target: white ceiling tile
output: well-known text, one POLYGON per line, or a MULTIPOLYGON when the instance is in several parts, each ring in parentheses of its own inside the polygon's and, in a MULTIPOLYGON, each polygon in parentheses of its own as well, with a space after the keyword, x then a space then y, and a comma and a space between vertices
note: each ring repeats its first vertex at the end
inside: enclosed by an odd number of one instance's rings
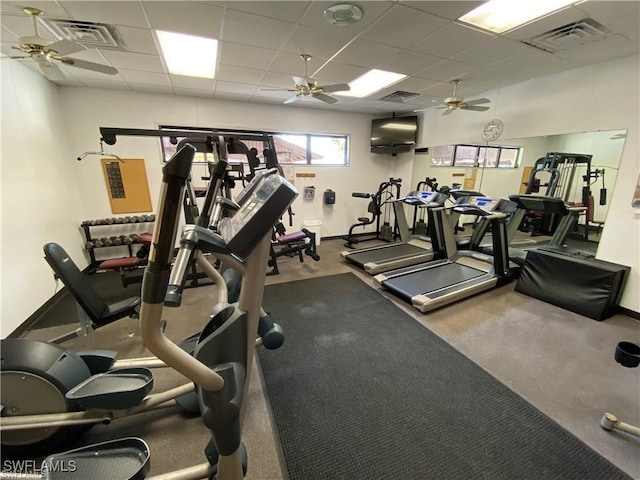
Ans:
POLYGON ((86 77, 82 77, 82 82, 86 87, 103 89, 116 90, 131 90, 128 84, 124 82, 106 82, 102 80, 98 79, 94 79, 86 77))
POLYGON ((276 56, 269 70, 273 72, 284 73, 289 75, 304 76, 306 63, 308 75, 309 76, 324 64, 326 60, 314 56, 307 61, 302 59, 299 54, 284 52, 279 52, 276 56))
POLYGON ((114 67, 132 70, 139 70, 143 71, 164 73, 165 71, 162 61, 158 55, 152 55, 106 50, 102 50, 102 54, 114 67))
POLYGON ((262 70, 254 69, 229 65, 218 65, 216 79, 227 81, 235 81, 239 83, 243 83, 256 85, 260 82, 266 71, 262 70))
POLYGON ((10 15, 15 14, 26 15, 23 11, 24 6, 28 6, 40 9, 45 17, 60 18, 68 18, 67 12, 61 7, 59 2, 55 1, 30 0, 28 1, 10 1, 2 0, 0 3, 0 13, 3 15, 7 14, 10 15))
POLYGON ((360 38, 373 41, 387 45, 403 48, 407 47, 419 41, 429 34, 444 26, 449 21, 444 19, 416 10, 399 5, 396 5, 384 14, 383 21, 377 23, 373 25, 362 34, 360 38))
POLYGON ((176 95, 188 96, 193 97, 212 97, 216 94, 211 90, 203 90, 183 88, 178 88, 174 87, 174 91, 176 95))
POLYGON ((418 93, 432 86, 436 83, 435 81, 422 78, 414 77, 410 77, 394 84, 389 88, 392 92, 400 90, 409 92, 418 93))
POLYGON ((478 68, 464 63, 448 60, 444 60, 438 64, 421 71, 416 74, 418 77, 447 82, 456 79, 464 78, 479 70, 478 68))
MULTIPOLYGON (((440 82, 422 91, 423 94, 438 98, 441 100, 446 97, 452 96, 454 88, 454 85, 449 82, 440 82)), ((476 88, 470 87, 463 82, 457 86, 456 91, 457 96, 468 97, 473 96, 481 92, 476 88)))
POLYGON ((611 28, 615 29, 620 23, 634 22, 637 28, 640 24, 640 2, 636 1, 609 1, 589 1, 577 5, 576 9, 584 12, 589 16, 611 28))
POLYGON ((148 28, 148 24, 140 2, 136 1, 106 1, 63 1, 59 2, 72 16, 76 20, 127 26, 134 27, 148 28))
POLYGON ((248 95, 252 95, 256 90, 256 86, 241 83, 231 82, 227 82, 219 79, 216 83, 215 92, 216 94, 224 92, 225 93, 234 93, 248 95))
POLYGON ((555 55, 560 58, 574 63, 586 65, 596 63, 610 59, 635 54, 640 50, 638 43, 630 40, 621 35, 612 35, 599 40, 591 42, 566 50, 558 52, 555 55))
POLYGON ((256 47, 247 45, 232 43, 221 41, 218 47, 218 55, 219 63, 228 65, 243 66, 250 66, 253 68, 261 68, 266 69, 272 62, 277 52, 274 50, 256 47))
POLYGON ((232 1, 227 3, 227 8, 231 10, 236 10, 272 18, 293 22, 299 21, 311 4, 313 2, 297 1, 232 1))
POLYGON ((451 20, 455 20, 474 9, 485 2, 483 1, 469 1, 471 0, 455 1, 451 0, 445 1, 417 1, 410 0, 406 1, 401 1, 401 4, 408 6, 408 7, 418 9, 443 18, 451 20))
POLYGON ((372 42, 356 39, 336 56, 335 60, 342 63, 371 68, 375 68, 395 55, 400 51, 398 48, 387 46, 372 42))
POLYGON ((170 74, 169 76, 171 83, 175 89, 181 88, 182 89, 203 90, 210 91, 214 91, 215 87, 215 80, 202 78, 193 77, 178 75, 170 74))
POLYGON ((285 51, 299 54, 306 53, 316 57, 329 59, 350 41, 351 37, 337 33, 328 32, 320 29, 303 26, 298 26, 282 48, 285 51))
POLYGON ((211 38, 220 39, 221 26, 224 9, 210 5, 184 1, 144 1, 143 6, 151 28, 155 30, 162 30, 211 38))
POLYGON ((349 82, 357 78, 366 73, 370 69, 363 67, 343 64, 336 62, 331 62, 313 76, 320 79, 329 79, 335 82, 349 82))
POLYGON ((167 86, 160 85, 142 84, 133 83, 129 82, 129 87, 134 91, 147 92, 167 94, 172 94, 174 93, 173 89, 171 85, 167 86))
POLYGON ((171 84, 168 74, 133 70, 120 69, 119 74, 129 83, 142 84, 166 86, 170 88, 171 84))
MULTIPOLYGON (((25 36, 31 36, 35 35, 32 20, 25 14, 19 14, 15 15, 4 15, 0 18, 3 28, 3 35, 7 30, 11 35, 9 39, 12 39, 25 36)), ((40 36, 46 39, 53 41, 58 39, 46 29, 43 25, 39 23, 39 28, 40 36)), ((5 41, 4 35, 2 40, 5 41)))
POLYGON ((0 28, 0 38, 3 42, 7 42, 11 41, 12 42, 18 39, 19 37, 3 25, 0 28))
POLYGON ((293 88, 294 84, 291 76, 283 73, 272 72, 268 72, 263 79, 260 85, 261 88, 293 88))
POLYGON ((458 61, 469 64, 482 67, 498 62, 509 57, 527 52, 532 48, 522 44, 516 41, 504 38, 497 37, 452 57, 452 60, 458 61))
POLYGON ((148 54, 154 54, 158 56, 159 52, 156 46, 153 35, 149 29, 118 26, 117 28, 127 48, 130 52, 148 54))
POLYGON ((442 59, 434 56, 403 50, 388 60, 380 64, 379 68, 384 70, 411 75, 415 74, 417 72, 434 65, 442 61, 442 59))
POLYGON ((295 28, 295 24, 283 21, 237 11, 231 9, 225 16, 222 40, 229 42, 242 43, 258 47, 273 49, 279 49, 295 28))
POLYGON ((423 40, 410 47, 411 50, 429 54, 443 58, 448 58, 489 40, 495 36, 455 23, 449 23, 438 31, 428 36, 423 40))

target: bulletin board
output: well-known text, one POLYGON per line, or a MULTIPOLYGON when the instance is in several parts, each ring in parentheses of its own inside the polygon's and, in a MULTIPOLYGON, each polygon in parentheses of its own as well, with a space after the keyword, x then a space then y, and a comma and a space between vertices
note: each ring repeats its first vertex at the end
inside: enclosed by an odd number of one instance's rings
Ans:
POLYGON ((107 192, 113 214, 129 213, 152 212, 152 207, 144 159, 122 159, 122 161, 111 158, 102 158, 102 167, 105 179, 107 192))

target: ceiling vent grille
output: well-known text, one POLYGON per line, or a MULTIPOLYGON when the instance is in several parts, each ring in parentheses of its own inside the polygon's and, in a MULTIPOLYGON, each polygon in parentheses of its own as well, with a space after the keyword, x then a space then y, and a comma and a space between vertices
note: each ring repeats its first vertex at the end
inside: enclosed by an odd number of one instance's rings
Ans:
POLYGON ((80 21, 65 19, 48 19, 40 19, 47 29, 59 39, 65 39, 77 42, 88 48, 104 48, 113 50, 128 51, 124 41, 115 27, 111 25, 104 24, 85 21, 80 21))
POLYGON ((553 53, 569 49, 583 44, 601 39, 612 32, 603 25, 591 18, 586 18, 575 22, 556 28, 523 42, 528 45, 553 53))
POLYGON ((396 91, 394 92, 379 99, 379 100, 384 101, 399 102, 403 103, 413 99, 421 95, 417 93, 408 92, 404 91, 396 91))

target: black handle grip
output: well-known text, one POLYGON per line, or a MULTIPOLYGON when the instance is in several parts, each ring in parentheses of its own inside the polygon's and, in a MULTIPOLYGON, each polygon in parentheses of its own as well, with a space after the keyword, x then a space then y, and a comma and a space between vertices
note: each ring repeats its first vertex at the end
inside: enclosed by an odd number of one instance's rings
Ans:
POLYGON ((363 198, 370 198, 371 195, 368 193, 354 192, 353 194, 352 192, 352 197, 363 198))

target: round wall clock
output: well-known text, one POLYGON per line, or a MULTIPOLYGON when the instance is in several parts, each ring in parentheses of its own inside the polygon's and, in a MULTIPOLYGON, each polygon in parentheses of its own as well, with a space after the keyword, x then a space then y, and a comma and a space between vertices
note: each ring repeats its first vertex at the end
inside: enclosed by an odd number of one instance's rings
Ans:
POLYGON ((483 138, 487 141, 492 141, 498 139, 502 133, 504 127, 502 122, 497 119, 493 119, 486 123, 484 127, 482 132, 483 138))

